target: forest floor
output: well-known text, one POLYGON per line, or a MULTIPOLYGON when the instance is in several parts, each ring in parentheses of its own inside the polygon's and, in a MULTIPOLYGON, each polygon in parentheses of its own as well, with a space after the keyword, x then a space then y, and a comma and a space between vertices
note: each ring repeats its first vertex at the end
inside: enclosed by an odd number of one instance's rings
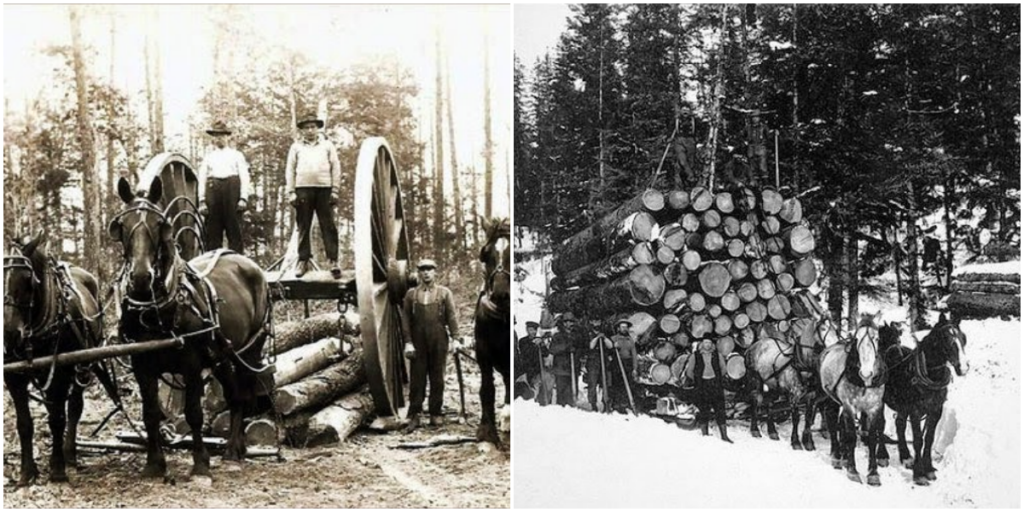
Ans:
MULTIPOLYGON (((145 453, 105 453, 80 456, 81 468, 69 470, 70 483, 50 484, 47 473, 50 445, 45 408, 33 401, 35 458, 43 475, 32 487, 16 488, 19 471, 19 451, 14 412, 8 393, 4 392, 4 473, 3 508, 508 508, 511 503, 509 450, 482 452, 474 442, 414 450, 395 448, 398 443, 427 440, 440 435, 474 436, 480 413, 479 398, 480 374, 474 363, 464 364, 468 423, 455 421, 460 404, 454 362, 449 358, 445 398, 448 421, 444 427, 424 427, 409 435, 398 432, 382 434, 361 428, 343 444, 304 449, 282 447, 282 457, 248 459, 238 471, 229 471, 215 454, 212 458, 213 482, 190 481, 191 452, 179 450, 168 453, 169 477, 163 480, 144 480, 138 475, 145 461, 145 453)), ((80 425, 81 438, 89 435, 112 405, 95 387, 87 391, 86 410, 80 425)), ((460 304, 463 333, 472 334, 472 304, 460 304)), ((98 437, 110 439, 115 431, 128 429, 119 415, 98 437)), ((141 416, 136 392, 127 400, 128 411, 137 422, 141 416)), ((496 375, 498 404, 505 393, 500 375, 496 375)), ((134 380, 128 375, 121 385, 135 389, 134 380)), ((462 303, 464 294, 452 287, 462 303)), ((511 439, 503 433, 506 448, 511 439)))

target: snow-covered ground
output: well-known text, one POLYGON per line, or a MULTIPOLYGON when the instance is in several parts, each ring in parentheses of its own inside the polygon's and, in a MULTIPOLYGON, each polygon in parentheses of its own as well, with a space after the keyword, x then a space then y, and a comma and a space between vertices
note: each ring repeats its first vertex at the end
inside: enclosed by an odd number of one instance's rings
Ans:
MULTIPOLYGON (((519 400, 515 401, 514 507, 677 508, 708 507, 885 507, 908 508, 955 507, 1020 507, 1021 337, 1020 321, 980 320, 960 324, 968 339, 969 375, 955 379, 936 441, 938 480, 927 488, 913 485, 910 470, 894 466, 880 469, 882 487, 873 488, 848 481, 843 472, 830 468, 827 439, 816 436, 817 452, 793 451, 788 444, 789 423, 780 425, 781 441, 750 438, 747 421, 730 421, 729 432, 733 446, 648 416, 606 415, 519 400)), ((540 259, 521 265, 528 275, 517 291, 517 331, 522 331, 525 321, 539 319, 544 287, 540 259)), ((860 309, 866 313, 883 310, 884 321, 906 320, 906 309, 864 299, 860 309)), ((858 469, 866 475, 866 453, 862 444, 857 449, 858 469)), ((892 413, 888 411, 887 433, 894 436, 892 413)), ((899 462, 895 446, 888 447, 894 463, 899 462)))

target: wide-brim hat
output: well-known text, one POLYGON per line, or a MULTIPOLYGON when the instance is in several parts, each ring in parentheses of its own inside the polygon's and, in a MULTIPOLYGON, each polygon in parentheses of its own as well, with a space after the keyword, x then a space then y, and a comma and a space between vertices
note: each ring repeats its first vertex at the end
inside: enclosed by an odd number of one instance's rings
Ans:
POLYGON ((633 324, 628 320, 620 320, 616 323, 616 327, 617 327, 624 324, 628 327, 626 328, 632 328, 633 324))
POLYGON ((428 268, 432 269, 436 269, 437 265, 435 261, 431 259, 425 258, 419 261, 417 265, 417 269, 426 269, 428 268))
POLYGON ((206 130, 206 133, 212 136, 221 135, 230 135, 232 132, 226 125, 223 121, 217 121, 213 123, 212 127, 206 130))
POLYGON ((537 322, 532 321, 528 321, 527 323, 526 321, 526 327, 529 328, 539 328, 540 324, 537 322))
POLYGON ((315 124, 319 128, 323 128, 325 124, 323 120, 319 119, 316 113, 311 112, 302 117, 297 121, 296 126, 300 128, 307 124, 315 124))

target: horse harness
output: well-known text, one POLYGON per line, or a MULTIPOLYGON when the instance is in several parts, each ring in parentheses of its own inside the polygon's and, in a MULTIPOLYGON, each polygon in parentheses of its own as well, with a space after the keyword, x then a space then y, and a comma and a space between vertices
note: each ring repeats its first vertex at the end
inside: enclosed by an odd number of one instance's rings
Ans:
MULTIPOLYGON (((508 276, 511 282, 511 271, 505 267, 500 254, 505 249, 501 249, 497 258, 494 270, 490 271, 487 276, 478 298, 478 303, 482 308, 484 314, 491 318, 502 320, 507 322, 509 315, 507 308, 502 308, 489 298, 493 290, 493 285, 495 277, 502 275, 508 276)), ((507 245, 509 243, 510 233, 503 229, 496 228, 489 238, 488 243, 483 247, 485 249, 493 244, 497 244, 499 240, 504 240, 507 245)))
MULTIPOLYGON (((933 370, 940 369, 945 367, 947 363, 943 362, 937 365, 928 366, 925 352, 922 348, 922 343, 918 341, 915 347, 907 355, 902 357, 896 364, 889 367, 892 371, 910 362, 911 373, 912 371, 911 383, 916 386, 932 391, 938 391, 947 388, 952 381, 952 373, 948 372, 943 380, 939 381, 933 380, 928 374, 933 370)), ((894 345, 886 348, 886 354, 894 349, 899 349, 901 345, 894 345)))
MULTIPOLYGON (((862 337, 856 340, 855 343, 849 343, 852 339, 845 342, 840 342, 845 345, 844 349, 847 354, 847 360, 845 365, 836 382, 828 392, 829 396, 836 396, 836 392, 844 376, 853 382, 853 379, 861 380, 855 371, 852 377, 848 375, 854 361, 851 358, 850 354, 858 354, 857 348, 864 339, 868 337, 868 333, 865 333, 862 337)), ((876 383, 870 386, 863 385, 862 381, 858 385, 855 380, 852 384, 866 389, 875 388, 883 386, 887 380, 887 369, 884 364, 884 358, 882 358, 882 375, 877 379, 876 383)), ((859 367, 860 362, 858 357, 856 363, 859 367)), ((879 355, 876 348, 876 357, 879 355)))

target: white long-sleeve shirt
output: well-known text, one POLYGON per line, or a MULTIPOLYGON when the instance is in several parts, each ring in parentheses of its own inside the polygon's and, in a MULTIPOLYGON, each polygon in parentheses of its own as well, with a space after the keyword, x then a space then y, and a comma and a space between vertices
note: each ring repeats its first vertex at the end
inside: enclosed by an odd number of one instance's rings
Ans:
POLYGON ((297 188, 311 187, 324 188, 330 188, 332 192, 337 193, 341 183, 341 170, 337 150, 333 143, 326 139, 321 139, 312 144, 300 140, 292 144, 287 157, 286 168, 286 192, 291 193, 297 188))
POLYGON ((199 168, 199 201, 205 201, 206 183, 208 179, 223 179, 238 175, 240 182, 240 198, 247 200, 253 194, 248 163, 242 153, 235 149, 226 147, 222 149, 214 149, 205 156, 199 168))

